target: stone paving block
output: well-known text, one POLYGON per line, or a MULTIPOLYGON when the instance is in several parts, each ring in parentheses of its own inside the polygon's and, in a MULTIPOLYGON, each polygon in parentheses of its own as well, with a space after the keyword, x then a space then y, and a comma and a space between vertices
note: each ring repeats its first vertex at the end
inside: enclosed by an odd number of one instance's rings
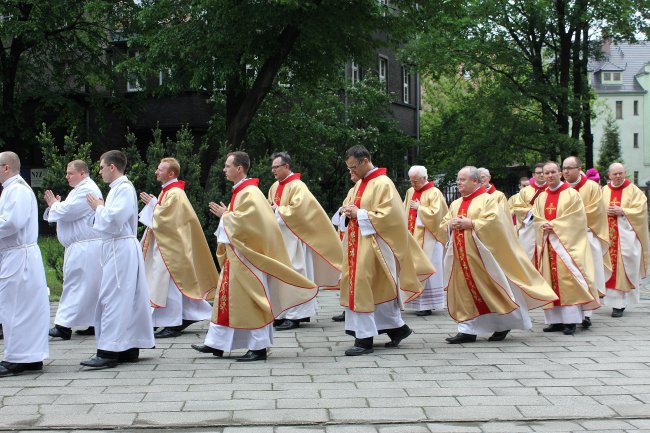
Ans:
MULTIPOLYGON (((74 417, 74 425, 77 426, 101 428, 107 426, 123 427, 132 425, 136 417, 136 413, 122 413, 120 414, 79 414, 74 417)), ((61 415, 53 413, 54 414, 43 414, 37 424, 38 427, 62 427, 70 425, 70 415, 61 415)))
POLYGON ((100 394, 82 395, 68 394, 59 396, 53 403, 57 405, 77 405, 87 403, 91 404, 112 403, 130 403, 142 401, 145 396, 145 393, 136 393, 120 394, 114 393, 112 394, 100 394))
POLYGON ((20 405, 41 404, 49 404, 54 402, 58 397, 57 395, 27 395, 23 396, 19 395, 17 396, 12 396, 6 397, 2 399, 2 404, 5 406, 16 406, 20 405))
POLYGON ((211 411, 206 413, 196 412, 157 412, 139 413, 133 423, 134 426, 146 427, 147 426, 162 426, 166 427, 190 425, 221 425, 232 422, 232 412, 228 411, 211 411))
POLYGON ((165 392, 147 393, 143 401, 184 401, 207 400, 223 400, 232 398, 232 392, 228 391, 208 391, 192 392, 186 391, 188 392, 165 392))
POLYGON ((186 401, 182 409, 184 412, 195 411, 210 411, 214 410, 221 411, 229 411, 249 409, 272 409, 276 408, 276 400, 262 400, 240 399, 226 399, 224 400, 213 400, 191 401, 186 401))
POLYGON ((103 392, 108 394, 115 393, 135 392, 156 393, 167 393, 182 392, 188 389, 189 385, 182 385, 152 385, 130 386, 113 386, 109 387, 103 392))
POLYGON ((393 398, 368 398, 368 406, 373 407, 398 408, 403 407, 414 407, 437 406, 441 407, 446 406, 459 406, 459 403, 457 399, 453 397, 402 397, 397 399, 393 398))
POLYGON ((371 420, 375 422, 390 421, 395 421, 416 422, 426 420, 425 414, 421 408, 396 408, 392 410, 387 410, 384 408, 338 408, 329 410, 332 421, 341 422, 349 422, 353 423, 371 420))
POLYGON ((612 405, 611 408, 613 410, 621 416, 626 417, 646 417, 650 416, 650 404, 642 404, 612 405))
MULTIPOLYGON (((357 389, 355 387, 365 383, 364 382, 354 383, 336 382, 338 383, 326 383, 320 382, 316 383, 302 382, 276 382, 272 384, 251 384, 251 386, 256 386, 260 388, 249 388, 252 389, 259 389, 263 390, 262 386, 270 388, 267 389, 278 390, 276 391, 287 390, 301 389, 308 390, 312 389, 315 390, 338 390, 342 392, 346 392, 346 390, 357 389)), ((394 382, 377 382, 378 387, 387 383, 394 384, 394 382)), ((236 384, 233 386, 237 386, 241 384, 236 384)))
POLYGON ((313 399, 309 398, 300 399, 286 398, 276 399, 277 408, 281 409, 304 408, 321 408, 325 409, 336 408, 365 407, 369 407, 365 398, 347 398, 343 396, 340 398, 332 398, 328 399, 324 398, 317 398, 313 399))
POLYGON ((529 426, 527 422, 500 422, 496 421, 498 422, 482 423, 481 428, 482 432, 489 433, 522 433, 533 432, 534 430, 529 426))
POLYGON ((306 390, 294 389, 296 390, 280 391, 255 391, 243 390, 239 391, 237 390, 233 391, 233 398, 238 399, 256 399, 260 400, 269 399, 294 398, 302 398, 306 399, 319 397, 317 390, 306 390))
POLYGON ((274 384, 257 384, 239 383, 235 384, 231 383, 214 383, 205 381, 201 384, 195 384, 189 386, 188 391, 223 391, 246 390, 272 390, 274 384))
MULTIPOLYGON (((298 422, 303 423, 316 423, 329 421, 328 411, 324 409, 276 409, 272 410, 240 410, 234 412, 232 421, 238 423, 255 424, 264 423, 273 424, 298 422)), ((332 409, 336 411, 341 409, 332 409)))
POLYGON ((100 414, 109 413, 123 413, 127 412, 132 413, 155 412, 176 412, 180 411, 184 403, 180 401, 168 402, 144 402, 140 401, 135 403, 109 403, 95 404, 90 412, 91 414, 96 413, 100 414))
POLYGON ((592 396, 592 398, 600 404, 602 404, 610 406, 620 404, 639 404, 648 403, 648 401, 644 401, 643 399, 636 395, 618 394, 620 395, 602 395, 592 396))
POLYGON ((487 396, 459 396, 455 397, 462 406, 478 406, 482 405, 495 406, 505 406, 528 405, 551 405, 552 403, 546 398, 542 396, 527 396, 523 397, 519 396, 493 396, 495 397, 487 396))
POLYGON ((24 404, 26 405, 6 406, 0 406, 0 418, 5 416, 16 415, 39 415, 39 404, 24 404))
POLYGON ((232 378, 226 377, 213 378, 193 377, 163 377, 159 378, 155 378, 152 380, 151 385, 190 385, 213 384, 228 384, 232 384, 232 378))
POLYGON ((601 419, 599 420, 590 420, 582 421, 579 423, 582 427, 591 432, 595 430, 612 430, 616 429, 621 430, 632 429, 636 427, 625 420, 614 419, 610 420, 605 420, 601 419))
POLYGON ((274 427, 270 426, 259 426, 255 427, 251 426, 243 426, 239 427, 225 427, 221 433, 274 433, 274 427))
POLYGON ((548 433, 555 432, 581 432, 586 430, 576 422, 566 421, 534 421, 527 424, 536 432, 548 433))
POLYGON ((62 415, 68 415, 72 420, 78 414, 82 414, 89 413, 93 406, 92 404, 63 405, 56 405, 58 404, 49 405, 45 404, 39 406, 39 413, 44 414, 48 414, 52 413, 62 415))
POLYGON ((512 388, 508 387, 506 388, 494 388, 490 390, 495 394, 493 395, 502 396, 517 396, 521 397, 532 396, 538 396, 539 394, 536 388, 525 388, 521 387, 517 388, 512 388))
POLYGON ((616 414, 612 409, 607 406, 594 404, 595 405, 568 405, 560 406, 556 405, 550 406, 516 406, 524 416, 537 419, 544 418, 552 419, 571 418, 579 418, 608 417, 616 414))
POLYGON ((19 428, 28 428, 34 426, 39 420, 41 416, 39 415, 23 414, 19 414, 11 415, 7 414, 0 417, 0 428, 12 429, 19 428))
POLYGON ((482 405, 479 406, 443 407, 430 407, 424 408, 426 415, 429 420, 451 421, 475 421, 498 420, 505 420, 510 421, 524 418, 515 406, 492 406, 482 405))
POLYGON ((378 433, 378 426, 368 425, 363 425, 355 424, 354 426, 346 425, 327 425, 325 428, 326 433, 378 433))
POLYGON ((411 425, 398 425, 378 426, 379 433, 430 433, 430 431, 425 424, 419 425, 409 424, 411 425))
POLYGON ((346 398, 359 398, 382 397, 406 397, 406 393, 403 389, 383 388, 375 389, 367 388, 365 389, 356 389, 341 391, 331 389, 321 390, 319 395, 323 398, 340 398, 343 392, 346 398))
MULTIPOLYGON (((483 388, 479 387, 475 388, 469 387, 452 387, 438 388, 433 387, 429 388, 419 388, 407 389, 405 390, 409 396, 419 397, 420 396, 491 396, 496 394, 489 388, 483 388)), ((511 388, 502 388, 505 389, 513 389, 511 388)))
POLYGON ((460 423, 456 424, 452 423, 428 423, 427 426, 430 432, 435 433, 481 433, 482 429, 478 426, 472 423, 460 423))
MULTIPOLYGON (((570 396, 578 396, 583 394, 579 390, 573 387, 561 386, 539 386, 535 388, 540 395, 551 396, 563 396, 561 395, 570 396)), ((531 389, 530 387, 526 389, 531 389)))

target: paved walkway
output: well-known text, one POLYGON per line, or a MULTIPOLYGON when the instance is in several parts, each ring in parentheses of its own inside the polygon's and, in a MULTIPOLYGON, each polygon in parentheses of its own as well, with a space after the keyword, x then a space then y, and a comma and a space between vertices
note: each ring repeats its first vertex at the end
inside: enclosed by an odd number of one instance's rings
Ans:
POLYGON ((43 373, 0 379, 0 431, 35 431, 56 429, 62 431, 151 431, 159 427, 181 432, 262 433, 340 433, 501 432, 568 431, 650 432, 650 300, 625 313, 623 319, 612 319, 605 308, 594 313, 594 326, 573 336, 542 333, 542 313, 533 312, 534 332, 515 331, 504 342, 490 343, 483 337, 477 343, 460 346, 446 345, 444 338, 455 333, 455 325, 444 311, 422 319, 410 312, 403 315, 415 333, 397 349, 384 349, 385 335, 376 339, 375 354, 359 357, 344 357, 343 352, 353 342, 330 317, 339 312, 337 292, 321 292, 318 319, 296 331, 275 334, 275 344, 268 362, 240 363, 194 352, 188 345, 202 342, 207 325, 190 327, 180 338, 158 341, 156 349, 143 351, 141 362, 103 371, 86 371, 78 363, 94 354, 94 338, 73 337, 70 341, 51 341, 51 356, 43 373))

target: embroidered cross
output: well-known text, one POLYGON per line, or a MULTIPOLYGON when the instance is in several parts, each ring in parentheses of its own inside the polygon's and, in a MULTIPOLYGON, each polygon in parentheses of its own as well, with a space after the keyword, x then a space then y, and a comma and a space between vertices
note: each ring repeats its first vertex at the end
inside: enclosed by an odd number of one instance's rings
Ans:
POLYGON ((552 202, 548 207, 545 208, 545 210, 549 213, 551 213, 557 209, 552 202))
POLYGON ((610 202, 610 205, 616 206, 620 206, 621 202, 616 198, 610 202))

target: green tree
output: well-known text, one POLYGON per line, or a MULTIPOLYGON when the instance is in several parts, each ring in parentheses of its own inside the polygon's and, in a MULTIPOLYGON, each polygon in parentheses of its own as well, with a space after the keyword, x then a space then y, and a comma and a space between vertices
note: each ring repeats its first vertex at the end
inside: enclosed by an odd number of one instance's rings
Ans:
POLYGON ((604 128, 604 133, 600 145, 597 167, 600 173, 605 173, 611 164, 615 162, 623 163, 621 152, 619 129, 613 116, 610 114, 607 119, 604 128))

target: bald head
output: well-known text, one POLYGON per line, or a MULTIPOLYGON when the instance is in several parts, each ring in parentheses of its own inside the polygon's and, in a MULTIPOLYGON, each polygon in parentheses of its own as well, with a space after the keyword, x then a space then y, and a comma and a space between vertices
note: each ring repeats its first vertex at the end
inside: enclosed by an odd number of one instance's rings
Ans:
POLYGON ((626 178, 626 171, 624 165, 620 163, 616 162, 617 163, 612 163, 609 167, 608 172, 608 176, 613 185, 617 187, 623 184, 626 178))
POLYGON ((10 151, 0 152, 0 165, 8 167, 13 173, 13 175, 20 173, 20 160, 17 154, 10 151))
POLYGON ((562 175, 566 181, 572 184, 579 180, 582 168, 580 159, 574 156, 570 156, 563 161, 562 168, 562 175))

